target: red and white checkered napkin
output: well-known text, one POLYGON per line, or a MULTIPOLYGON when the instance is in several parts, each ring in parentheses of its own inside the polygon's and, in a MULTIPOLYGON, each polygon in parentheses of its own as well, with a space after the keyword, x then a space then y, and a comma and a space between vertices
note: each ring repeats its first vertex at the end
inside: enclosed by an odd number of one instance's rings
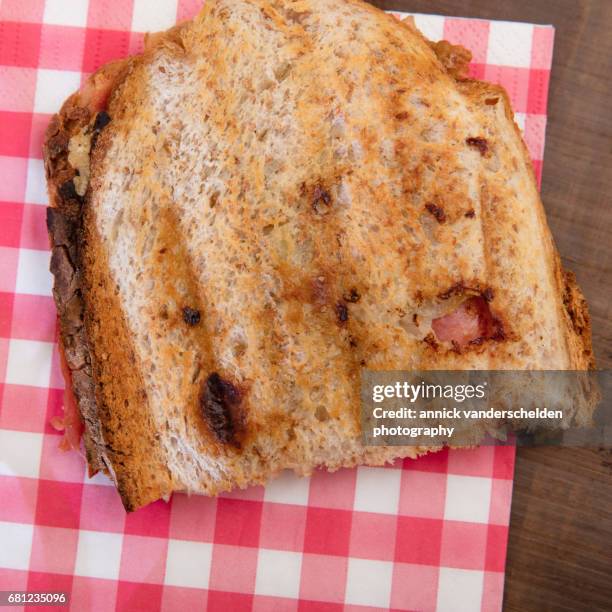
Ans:
MULTIPOLYGON (((176 495, 170 504, 159 502, 126 517, 114 488, 102 477, 87 480, 83 461, 75 454, 58 451, 59 435, 48 425, 50 416, 60 413, 63 383, 58 362, 55 311, 51 296, 48 243, 44 219, 47 200, 41 154, 42 133, 50 117, 87 74, 106 61, 140 50, 144 31, 162 29, 197 12, 195 0, 3 0, 0 9, 0 590, 68 590, 73 610, 313 610, 498 610, 501 606, 514 457, 514 449, 505 447, 439 453, 416 461, 401 461, 389 468, 360 468, 331 474, 320 472, 307 481, 288 474, 268 485, 213 499, 176 495)), ((473 50, 473 76, 503 84, 509 91, 539 176, 543 151, 547 93, 553 42, 553 28, 522 24, 416 16, 417 25, 433 40, 446 38, 473 50)))

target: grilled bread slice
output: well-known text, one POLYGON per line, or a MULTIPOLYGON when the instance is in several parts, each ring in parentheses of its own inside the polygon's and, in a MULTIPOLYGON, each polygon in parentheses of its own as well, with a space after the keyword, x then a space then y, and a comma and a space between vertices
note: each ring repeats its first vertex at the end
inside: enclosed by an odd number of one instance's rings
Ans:
POLYGON ((357 0, 208 0, 198 18, 148 38, 144 54, 104 67, 64 104, 49 126, 44 150, 50 197, 48 223, 53 249, 54 294, 60 317, 62 341, 82 419, 90 472, 103 470, 113 478, 128 511, 180 490, 211 494, 263 482, 286 467, 306 475, 318 466, 380 465, 399 456, 415 456, 429 449, 412 447, 368 448, 360 443, 359 386, 361 369, 584 369, 593 365, 587 308, 572 275, 563 271, 548 228, 529 159, 506 95, 500 87, 463 78, 469 53, 446 43, 429 43, 415 28, 357 0))

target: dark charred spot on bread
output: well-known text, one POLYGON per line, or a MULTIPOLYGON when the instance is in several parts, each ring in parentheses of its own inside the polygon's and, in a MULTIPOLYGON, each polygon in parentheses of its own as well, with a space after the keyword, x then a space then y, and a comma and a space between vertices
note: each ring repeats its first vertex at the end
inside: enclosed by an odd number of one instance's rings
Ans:
POLYGON ((493 290, 489 287, 482 292, 482 296, 486 302, 490 302, 494 299, 494 294, 493 290))
POLYGON ((360 301, 361 296, 357 289, 353 287, 348 291, 344 293, 343 297, 344 301, 351 303, 356 303, 360 301))
POLYGON ((200 398, 200 405, 203 417, 214 435, 221 443, 239 446, 236 437, 236 425, 234 415, 242 400, 241 391, 230 382, 223 379, 217 372, 209 375, 204 382, 200 398))
POLYGON ((464 216, 467 218, 474 218, 475 216, 475 212, 473 208, 471 208, 466 212, 464 216))
POLYGON ((489 106, 493 106, 497 104, 499 100, 498 96, 493 98, 489 98, 485 99, 485 104, 489 106))
POLYGON ((70 179, 63 182, 58 188, 58 192, 60 196, 63 200, 74 200, 82 203, 82 197, 77 193, 76 188, 72 179, 70 179))
POLYGON ((319 185, 317 185, 314 190, 313 197, 313 202, 321 201, 327 205, 331 203, 331 198, 328 192, 324 188, 319 185))
POLYGON ((435 204, 430 202, 425 205, 426 210, 433 215, 437 222, 441 224, 445 223, 446 219, 446 215, 443 209, 435 204))
POLYGON ((320 185, 315 185, 312 196, 312 208, 316 214, 321 216, 326 215, 329 211, 331 204, 331 197, 328 191, 320 185))
POLYGON ((111 119, 110 115, 105 111, 101 111, 97 113, 93 126, 94 131, 98 132, 108 125, 110 123, 111 119))
POLYGON ((481 156, 485 156, 489 149, 488 141, 482 137, 470 137, 466 139, 466 144, 471 147, 476 148, 480 152, 481 156))
POLYGON ((408 116, 408 112, 404 111, 399 113, 398 112, 395 116, 395 119, 402 121, 407 119, 409 115, 408 116))
POLYGON ((97 113, 92 127, 93 133, 91 140, 91 150, 93 151, 97 143, 98 137, 101 131, 105 127, 110 123, 111 119, 110 115, 105 111, 103 110, 97 113))
POLYGON ((199 310, 186 306, 182 310, 183 318, 184 322, 191 326, 197 325, 200 321, 201 316, 199 310))
POLYGON ((338 302, 335 307, 336 315, 339 323, 342 324, 348 321, 349 315, 347 305, 343 302, 338 302))
POLYGON ((431 332, 423 338, 423 342, 429 346, 433 349, 437 349, 438 347, 438 343, 433 333, 431 332))

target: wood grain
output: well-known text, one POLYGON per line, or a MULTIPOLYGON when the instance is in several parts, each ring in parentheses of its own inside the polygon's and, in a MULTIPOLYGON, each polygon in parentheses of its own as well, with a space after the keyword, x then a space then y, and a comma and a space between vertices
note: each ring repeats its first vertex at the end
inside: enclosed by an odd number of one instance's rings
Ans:
MULTIPOLYGON (((390 0, 374 3, 386 9, 492 19, 503 19, 555 25, 556 31, 542 191, 549 222, 566 267, 574 271, 590 305, 594 344, 598 368, 612 368, 612 133, 612 0, 515 0, 503 2, 484 0, 390 0)), ((504 607, 507 611, 524 612, 550 610, 612 610, 612 451, 579 449, 542 448, 518 449, 509 540, 504 607)))

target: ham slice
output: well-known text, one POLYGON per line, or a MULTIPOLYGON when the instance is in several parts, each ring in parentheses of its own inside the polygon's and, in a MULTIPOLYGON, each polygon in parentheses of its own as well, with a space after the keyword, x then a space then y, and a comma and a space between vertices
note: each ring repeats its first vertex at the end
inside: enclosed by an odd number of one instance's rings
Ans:
POLYGON ((59 346, 59 351, 61 368, 65 383, 63 412, 63 416, 53 416, 50 421, 52 426, 59 431, 63 431, 64 435, 58 447, 65 451, 72 450, 80 451, 80 443, 83 431, 83 426, 75 397, 72 388, 71 372, 67 363, 62 343, 60 341, 59 346))
POLYGON ((114 86, 122 71, 126 68, 127 64, 126 60, 119 60, 108 64, 100 70, 89 77, 83 85, 80 91, 80 105, 88 108, 94 113, 106 110, 110 94, 114 86))
POLYGON ((82 104, 90 109, 93 113, 105 110, 113 83, 112 79, 103 78, 101 75, 92 79, 88 80, 84 85, 80 93, 82 104))
POLYGON ((432 320, 432 328, 438 340, 450 342, 459 348, 463 348, 471 344, 479 344, 488 339, 495 339, 501 337, 501 330, 499 322, 492 316, 488 303, 483 297, 476 296, 470 298, 463 302, 453 312, 432 320))

